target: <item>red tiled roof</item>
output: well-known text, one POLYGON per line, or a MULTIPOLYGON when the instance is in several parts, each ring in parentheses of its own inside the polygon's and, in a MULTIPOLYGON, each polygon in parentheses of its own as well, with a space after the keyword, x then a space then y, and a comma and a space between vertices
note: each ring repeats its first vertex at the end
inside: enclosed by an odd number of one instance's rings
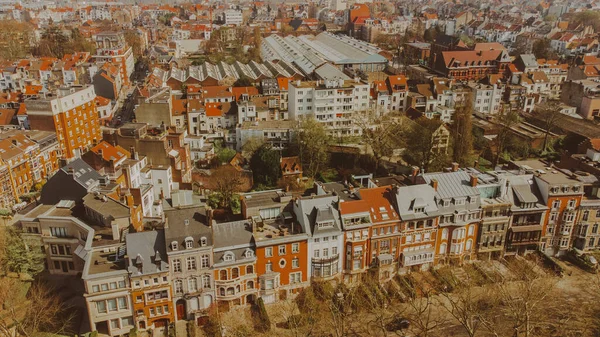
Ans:
POLYGON ((223 113, 222 112, 222 104, 220 103, 206 103, 205 108, 206 116, 209 117, 221 117, 223 113))
POLYGON ((232 87, 231 90, 235 100, 238 101, 243 94, 247 94, 250 98, 251 97, 259 95, 259 90, 255 87, 250 86, 246 87, 232 87))
POLYGON ((392 203, 393 195, 391 186, 384 186, 380 187, 363 189, 360 190, 361 199, 366 201, 370 207, 370 214, 373 222, 375 223, 384 221, 399 220, 399 217, 394 208, 392 203))
POLYGON ((91 149, 92 152, 99 155, 101 149, 102 153, 102 158, 107 161, 111 160, 116 161, 120 160, 124 158, 128 158, 131 154, 119 145, 114 146, 105 141, 102 141, 91 149))

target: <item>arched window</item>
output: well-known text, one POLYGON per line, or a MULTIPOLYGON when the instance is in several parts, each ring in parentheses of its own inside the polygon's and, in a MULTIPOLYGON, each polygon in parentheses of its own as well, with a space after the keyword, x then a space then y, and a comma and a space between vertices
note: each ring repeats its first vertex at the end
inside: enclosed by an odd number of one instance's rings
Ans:
POLYGON ((446 243, 443 243, 440 245, 439 254, 445 254, 447 249, 447 247, 446 243))
POLYGON ((470 251, 472 247, 472 240, 470 239, 468 240, 467 240, 465 248, 466 251, 470 251))
POLYGON ((183 293, 183 281, 181 280, 175 280, 175 292, 176 294, 180 294, 183 293))
POLYGON ((468 235, 471 236, 474 234, 475 225, 470 225, 468 228, 468 235))
POLYGON ((220 288, 220 294, 221 296, 225 296, 225 288, 220 288))
POLYGON ((252 265, 248 265, 247 267, 246 265, 246 274, 252 274, 253 272, 253 267, 252 265))
POLYGON ((246 290, 253 289, 254 289, 254 282, 252 281, 248 281, 246 286, 246 290))
POLYGON ((235 279, 239 277, 239 269, 237 267, 233 267, 235 268, 232 268, 232 279, 235 279))
POLYGON ((221 270, 220 273, 220 280, 227 280, 227 270, 221 270))
POLYGON ((212 288, 211 287, 211 284, 210 275, 206 274, 205 273, 202 277, 202 284, 203 288, 208 289, 212 288))
POLYGON ((448 239, 448 229, 446 228, 444 228, 442 232, 442 239, 448 239))

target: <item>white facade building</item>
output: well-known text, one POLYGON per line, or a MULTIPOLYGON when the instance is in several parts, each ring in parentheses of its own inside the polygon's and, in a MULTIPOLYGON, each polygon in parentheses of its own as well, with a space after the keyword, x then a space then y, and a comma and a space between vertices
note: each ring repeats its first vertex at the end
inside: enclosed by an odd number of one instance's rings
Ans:
POLYGON ((358 135, 362 132, 353 122, 356 113, 368 111, 369 105, 369 85, 357 80, 340 80, 328 80, 312 82, 304 82, 298 81, 289 83, 289 87, 288 110, 290 119, 297 120, 308 117, 313 117, 333 133, 341 135, 358 135))

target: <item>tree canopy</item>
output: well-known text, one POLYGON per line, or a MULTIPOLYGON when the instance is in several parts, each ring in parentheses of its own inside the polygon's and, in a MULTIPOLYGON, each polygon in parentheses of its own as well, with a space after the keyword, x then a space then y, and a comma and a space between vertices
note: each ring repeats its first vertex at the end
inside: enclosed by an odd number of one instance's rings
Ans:
POLYGON ((316 177, 318 173, 325 169, 329 160, 328 147, 330 143, 330 139, 323 125, 314 119, 308 118, 303 120, 294 128, 290 151, 294 154, 300 157, 305 175, 312 178, 316 177))
POLYGON ((281 177, 280 160, 280 153, 267 144, 264 144, 253 154, 250 160, 250 166, 253 172, 254 184, 256 185, 275 186, 280 178, 281 177))

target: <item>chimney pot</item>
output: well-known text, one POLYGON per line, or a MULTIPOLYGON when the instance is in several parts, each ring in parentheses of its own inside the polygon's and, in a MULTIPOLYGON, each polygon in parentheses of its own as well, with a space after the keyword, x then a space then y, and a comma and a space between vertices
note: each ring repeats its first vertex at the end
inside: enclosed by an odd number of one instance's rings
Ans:
POLYGON ((453 162, 452 165, 452 172, 457 172, 459 168, 459 164, 455 162, 453 162))
POLYGON ((434 190, 437 191, 438 187, 438 181, 436 179, 432 179, 431 181, 431 185, 434 190))
POLYGON ((478 182, 478 180, 477 176, 476 176, 472 174, 470 177, 470 184, 472 187, 476 187, 478 182))

